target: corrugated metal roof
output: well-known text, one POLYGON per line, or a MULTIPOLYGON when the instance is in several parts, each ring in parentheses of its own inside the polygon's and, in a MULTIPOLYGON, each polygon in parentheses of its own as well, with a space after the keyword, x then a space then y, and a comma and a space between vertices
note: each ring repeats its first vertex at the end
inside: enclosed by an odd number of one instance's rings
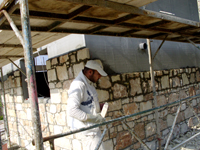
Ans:
MULTIPOLYGON (((62 1, 52 0, 29 0, 30 19, 33 48, 38 48, 60 38, 72 33, 119 36, 128 37, 147 38, 163 40, 168 34, 167 41, 188 42, 182 36, 186 37, 196 43, 200 43, 199 34, 199 22, 184 19, 156 12, 140 9, 139 7, 157 0, 85 0, 87 1, 79 0, 66 0, 62 1)), ((0 34, 0 48, 1 46, 0 56, 9 55, 23 55, 23 50, 18 39, 17 39, 8 22, 1 13, 0 30, 4 30, 0 34)), ((15 23, 19 30, 21 30, 20 11, 19 5, 14 0, 4 0, 0 7, 2 9, 6 9, 15 23)), ((0 67, 10 62, 5 59, 0 59, 0 67)))

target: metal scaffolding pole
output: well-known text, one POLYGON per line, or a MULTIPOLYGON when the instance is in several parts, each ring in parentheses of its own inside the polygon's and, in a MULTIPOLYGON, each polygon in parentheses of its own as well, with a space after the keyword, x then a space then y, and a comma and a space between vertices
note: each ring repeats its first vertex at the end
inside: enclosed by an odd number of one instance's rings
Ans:
POLYGON ((35 75, 33 57, 32 47, 31 34, 29 17, 28 0, 20 0, 20 11, 21 15, 22 31, 24 43, 24 52, 26 68, 27 80, 28 86, 29 96, 31 107, 32 121, 34 136, 35 141, 36 145, 36 150, 43 150, 43 142, 41 126, 40 118, 39 113, 38 99, 37 95, 37 91, 35 75))
POLYGON ((4 110, 4 118, 3 116, 4 120, 4 124, 6 131, 7 139, 8 141, 7 146, 9 149, 11 145, 10 140, 10 136, 8 123, 7 110, 6 104, 5 93, 4 85, 3 74, 2 68, 0 68, 1 73, 1 77, 2 89, 2 102, 5 102, 3 103, 2 103, 4 110))
MULTIPOLYGON (((151 81, 152 86, 153 90, 154 103, 154 107, 157 107, 157 101, 156 94, 155 81, 154 76, 153 63, 152 59, 151 46, 150 39, 147 39, 148 50, 149 60, 150 69, 151 81)), ((158 114, 158 110, 155 110, 156 123, 157 127, 157 136, 159 145, 159 149, 161 149, 161 142, 160 127, 158 114)))

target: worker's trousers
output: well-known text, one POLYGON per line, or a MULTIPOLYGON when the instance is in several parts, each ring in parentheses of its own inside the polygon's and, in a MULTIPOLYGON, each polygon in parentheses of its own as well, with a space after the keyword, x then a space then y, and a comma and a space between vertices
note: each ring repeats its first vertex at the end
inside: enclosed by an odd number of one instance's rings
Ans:
MULTIPOLYGON (((89 135, 85 136, 84 134, 84 139, 83 137, 82 142, 83 150, 95 150, 96 147, 99 142, 99 141, 101 137, 101 133, 100 129, 97 133, 97 135, 89 135)), ((99 150, 105 150, 104 146, 103 145, 103 141, 101 145, 100 144, 99 150)))

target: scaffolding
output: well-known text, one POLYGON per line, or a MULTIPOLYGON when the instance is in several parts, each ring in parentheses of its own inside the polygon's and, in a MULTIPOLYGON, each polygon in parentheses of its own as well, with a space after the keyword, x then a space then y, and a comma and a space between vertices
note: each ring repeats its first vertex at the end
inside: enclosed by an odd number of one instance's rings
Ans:
MULTIPOLYGON (((114 9, 112 10, 119 11, 129 13, 128 15, 112 22, 108 22, 99 19, 93 20, 86 18, 80 18, 83 20, 78 20, 80 22, 92 22, 100 26, 95 29, 91 30, 78 31, 80 30, 62 30, 55 29, 58 25, 62 24, 62 22, 58 22, 52 25, 50 29, 48 27, 47 31, 51 31, 54 30, 58 32, 73 33, 93 34, 102 35, 109 35, 129 37, 140 37, 134 34, 130 35, 130 31, 125 32, 118 34, 117 33, 99 32, 103 29, 114 25, 116 27, 131 28, 131 32, 133 33, 139 30, 146 30, 154 32, 156 31, 161 33, 153 36, 144 36, 139 38, 147 38, 150 70, 152 87, 153 87, 154 104, 155 104, 154 108, 133 114, 125 116, 115 119, 104 122, 100 124, 94 125, 87 128, 82 128, 78 130, 51 136, 44 138, 42 136, 41 126, 39 114, 38 101, 37 95, 35 75, 34 73, 33 52, 31 37, 31 31, 30 26, 29 13, 28 0, 20 0, 20 11, 22 30, 22 35, 13 21, 6 10, 2 9, 0 12, 0 14, 5 16, 9 23, 12 29, 21 43, 24 50, 24 54, 26 67, 26 73, 30 100, 31 104, 32 120, 34 132, 34 137, 33 144, 35 144, 37 150, 43 150, 43 142, 49 141, 52 149, 54 149, 54 145, 53 140, 61 137, 66 136, 80 132, 97 127, 109 124, 116 121, 121 121, 130 131, 132 135, 136 137, 139 142, 147 149, 149 149, 147 145, 141 140, 138 137, 129 127, 123 120, 131 117, 150 112, 155 111, 157 129, 156 133, 159 144, 159 149, 161 149, 161 142, 160 127, 158 119, 158 110, 162 108, 170 106, 175 104, 179 104, 179 107, 177 111, 176 116, 165 148, 166 150, 176 121, 177 115, 179 114, 181 102, 199 97, 200 95, 193 96, 188 98, 179 100, 175 102, 158 107, 157 104, 155 84, 154 75, 153 64, 153 60, 163 44, 165 40, 168 40, 180 42, 188 42, 192 44, 199 49, 199 47, 190 39, 194 38, 198 44, 200 41, 198 35, 192 33, 182 31, 189 30, 194 30, 194 32, 198 32, 200 26, 198 22, 191 21, 171 16, 161 14, 146 10, 142 10, 138 8, 133 6, 123 5, 115 2, 99 0, 89 0, 85 1, 79 0, 67 0, 68 3, 80 4, 83 5, 80 9, 67 16, 62 17, 68 20, 74 19, 78 15, 95 6, 96 7, 114 9), (160 21, 154 24, 147 26, 134 26, 134 27, 129 24, 123 24, 125 20, 131 19, 135 17, 141 15, 146 17, 160 19, 160 21), (182 25, 187 25, 175 30, 171 30, 157 29, 153 27, 167 23, 171 22, 178 23, 182 25), (152 59, 151 44, 150 39, 154 37, 158 39, 164 39, 152 59), (169 37, 170 34, 174 34, 179 35, 179 37, 173 38, 169 37)), ((6 108, 6 102, 5 98, 4 87, 2 86, 2 90, 5 112, 5 120, 8 142, 8 146, 10 146, 9 128, 8 127, 6 108)), ((102 137, 99 143, 96 148, 97 150, 107 130, 106 128, 103 133, 102 137)), ((10 57, 22 57, 20 56, 15 56, 0 56, 3 58, 8 58, 13 63, 10 57)), ((6 0, 6 1, 2 4, 6 6, 13 1, 6 0)), ((199 133, 185 141, 186 142, 199 135, 199 133)), ((3 78, 3 73, 1 68, 1 77, 3 78)), ((43 30, 41 29, 35 28, 32 30, 43 30)), ((174 149, 182 145, 178 144, 174 149)), ((59 17, 52 14, 54 18, 59 17)), ((2 80, 2 84, 3 86, 3 79, 2 80)), ((75 19, 77 22, 77 18, 75 19)))

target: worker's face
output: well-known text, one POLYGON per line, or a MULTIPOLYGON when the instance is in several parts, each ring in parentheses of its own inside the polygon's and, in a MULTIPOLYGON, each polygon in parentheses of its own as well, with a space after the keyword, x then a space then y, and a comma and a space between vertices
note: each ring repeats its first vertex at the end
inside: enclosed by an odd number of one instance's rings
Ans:
POLYGON ((102 76, 98 73, 99 72, 95 70, 91 70, 91 74, 89 78, 89 80, 93 82, 94 83, 96 83, 101 77, 102 76))

